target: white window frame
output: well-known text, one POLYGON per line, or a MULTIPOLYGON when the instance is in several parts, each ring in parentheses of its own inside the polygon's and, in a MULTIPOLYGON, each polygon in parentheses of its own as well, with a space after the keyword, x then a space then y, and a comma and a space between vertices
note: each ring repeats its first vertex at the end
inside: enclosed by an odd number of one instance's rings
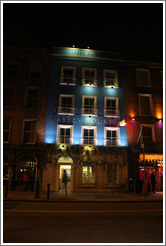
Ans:
POLYGON ((139 104, 139 115, 144 116, 153 116, 153 107, 152 94, 144 94, 140 93, 138 94, 139 104), (141 110, 140 97, 149 97, 150 108, 150 112, 151 114, 150 115, 144 114, 141 113, 141 110))
MULTIPOLYGON (((74 126, 72 125, 65 125, 59 124, 57 128, 57 137, 56 142, 59 143, 59 142, 60 136, 60 129, 62 128, 69 129, 70 127, 70 144, 68 145, 72 145, 73 143, 73 138, 74 126)), ((65 143, 60 143, 61 144, 67 144, 65 143)))
POLYGON ((60 94, 59 97, 59 101, 58 114, 65 115, 74 115, 74 102, 75 96, 73 95, 64 94, 60 94), (62 98, 68 98, 66 97, 71 98, 72 98, 71 112, 63 113, 61 109, 62 107, 62 98))
POLYGON ((86 115, 91 116, 99 114, 97 112, 97 96, 84 96, 86 95, 82 96, 82 115, 86 115), (90 99, 94 99, 94 114, 88 113, 85 112, 84 114, 84 105, 85 107, 84 103, 84 99, 86 99, 86 98, 90 99))
POLYGON ((97 85, 97 69, 95 68, 83 68, 82 71, 82 85, 85 86, 91 86, 96 87, 97 85), (93 71, 94 73, 94 84, 89 84, 91 83, 87 84, 89 83, 85 83, 85 72, 87 71, 93 71))
POLYGON ((107 117, 111 117, 109 116, 116 117, 120 117, 119 104, 119 98, 117 97, 104 97, 104 116, 107 117), (107 108, 106 110, 106 104, 107 100, 116 100, 116 114, 115 115, 109 114, 106 113, 107 108))
POLYGON ((154 125, 150 124, 140 124, 140 131, 142 131, 142 128, 145 127, 151 127, 152 131, 152 138, 153 142, 156 142, 155 133, 155 129, 154 125))
POLYGON ((97 145, 97 127, 95 126, 82 126, 81 129, 81 137, 82 135, 81 140, 81 144, 84 145, 90 145, 88 146, 93 145, 97 145), (88 130, 93 129, 94 131, 94 143, 92 144, 84 144, 84 129, 90 129, 88 130))
MULTIPOLYGON (((8 132, 8 140, 7 141, 3 141, 3 143, 10 143, 11 139, 12 125, 12 118, 6 118, 9 119, 9 129, 8 130, 4 130, 3 128, 3 133, 6 132, 8 132)), ((5 116, 4 119, 5 121, 5 116)))
POLYGON ((105 141, 104 139, 104 145, 107 146, 120 146, 120 131, 119 127, 105 127, 104 130, 104 137, 105 141), (115 145, 108 145, 107 142, 107 132, 108 130, 112 131, 116 131, 117 134, 115 135, 117 136, 116 141, 117 144, 115 145))
POLYGON ((104 87, 113 88, 118 88, 119 87, 118 76, 118 72, 119 71, 115 70, 104 69, 104 87), (106 78, 106 73, 111 73, 115 74, 115 80, 114 85, 110 85, 112 84, 108 85, 105 83, 107 83, 106 78))
POLYGON ((22 142, 25 144, 36 144, 37 140, 37 132, 38 128, 37 119, 24 119, 23 122, 23 131, 22 142), (25 122, 29 122, 29 121, 33 122, 31 121, 36 122, 36 124, 34 134, 34 142, 30 142, 26 143, 24 141, 24 136, 25 130, 24 132, 25 122))
POLYGON ((76 67, 70 66, 61 66, 61 71, 60 84, 65 85, 76 85, 76 67), (64 76, 64 72, 65 68, 67 70, 73 70, 73 79, 72 77, 73 83, 64 82, 63 80, 64 76))
POLYGON ((147 69, 137 68, 136 72, 137 76, 137 86, 144 87, 151 87, 150 71, 151 70, 147 69), (147 72, 147 76, 148 82, 149 85, 143 84, 142 85, 140 80, 139 82, 139 71, 146 71, 147 72))

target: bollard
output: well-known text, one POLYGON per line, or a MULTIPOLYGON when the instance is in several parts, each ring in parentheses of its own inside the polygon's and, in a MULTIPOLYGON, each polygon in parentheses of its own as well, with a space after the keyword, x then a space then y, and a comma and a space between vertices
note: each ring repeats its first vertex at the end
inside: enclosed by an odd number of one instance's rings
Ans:
POLYGON ((35 198, 39 198, 39 180, 37 178, 36 183, 36 187, 35 194, 35 198))
POLYGON ((5 187, 5 199, 7 199, 8 191, 8 182, 7 180, 5 187))
POLYGON ((49 200, 50 187, 50 184, 47 184, 47 200, 49 200))

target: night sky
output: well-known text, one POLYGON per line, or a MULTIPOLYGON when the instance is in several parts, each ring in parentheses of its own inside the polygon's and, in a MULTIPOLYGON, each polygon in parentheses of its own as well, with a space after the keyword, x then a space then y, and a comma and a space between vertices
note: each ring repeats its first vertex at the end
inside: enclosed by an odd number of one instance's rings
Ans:
POLYGON ((162 3, 100 3, 55 3, 3 3, 3 15, 4 19, 3 23, 4 27, 4 45, 11 45, 15 44, 22 45, 47 47, 60 46, 67 46, 71 47, 73 44, 79 48, 85 48, 88 46, 93 49, 103 50, 117 52, 121 52, 126 58, 139 59, 145 59, 149 61, 162 61, 163 47, 163 8, 162 3))

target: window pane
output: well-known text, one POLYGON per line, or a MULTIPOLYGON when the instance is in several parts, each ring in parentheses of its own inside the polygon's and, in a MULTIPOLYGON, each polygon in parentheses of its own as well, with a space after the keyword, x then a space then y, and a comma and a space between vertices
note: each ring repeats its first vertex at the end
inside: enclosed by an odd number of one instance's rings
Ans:
POLYGON ((151 115, 150 106, 150 98, 147 96, 141 96, 140 98, 140 102, 141 114, 150 115, 151 115))
POLYGON ((25 131, 35 131, 35 127, 36 123, 35 121, 25 121, 24 130, 25 131))

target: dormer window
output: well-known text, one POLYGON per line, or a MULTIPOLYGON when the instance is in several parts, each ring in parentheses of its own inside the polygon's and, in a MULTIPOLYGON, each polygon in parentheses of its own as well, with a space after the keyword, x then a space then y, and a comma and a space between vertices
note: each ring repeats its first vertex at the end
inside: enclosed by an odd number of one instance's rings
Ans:
POLYGON ((106 87, 110 87, 117 88, 118 86, 118 72, 115 70, 104 70, 104 86, 106 87))

